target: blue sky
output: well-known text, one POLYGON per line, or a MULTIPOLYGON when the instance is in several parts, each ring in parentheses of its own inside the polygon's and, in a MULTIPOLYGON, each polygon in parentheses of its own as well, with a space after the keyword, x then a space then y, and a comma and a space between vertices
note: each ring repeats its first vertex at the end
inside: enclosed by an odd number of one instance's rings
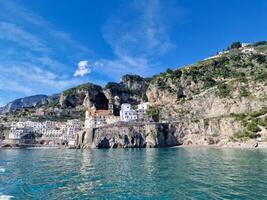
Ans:
POLYGON ((168 68, 174 68, 195 62, 213 54, 229 45, 232 41, 253 42, 267 39, 267 0, 261 0, 131 0, 29 0, 0 0, 0 106, 16 98, 37 94, 51 94, 85 82, 92 82, 103 85, 109 81, 118 81, 122 75, 127 73, 148 76, 164 71, 168 68))

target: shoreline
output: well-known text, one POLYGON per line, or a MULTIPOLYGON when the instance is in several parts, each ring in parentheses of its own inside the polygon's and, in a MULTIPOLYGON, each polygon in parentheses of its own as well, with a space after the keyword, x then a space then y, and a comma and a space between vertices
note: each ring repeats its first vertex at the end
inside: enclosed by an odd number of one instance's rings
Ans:
MULTIPOLYGON (((183 144, 175 146, 157 147, 153 147, 156 148, 226 148, 247 149, 267 149, 267 141, 262 141, 252 140, 253 139, 243 142, 238 142, 222 141, 216 144, 187 144, 183 144)), ((13 144, 2 140, 1 142, 0 140, 0 149, 51 149, 80 149, 78 145, 65 146, 63 145, 45 145, 24 143, 18 144, 20 143, 13 144)), ((132 147, 135 148, 147 148, 145 147, 132 147)), ((91 148, 94 149, 99 149, 97 148, 91 148)))
MULTIPOLYGON (((227 149, 252 149, 250 150, 257 149, 267 149, 267 142, 257 142, 251 143, 253 142, 245 143, 237 142, 239 143, 229 143, 220 145, 216 144, 211 145, 199 144, 185 145, 181 145, 169 147, 157 147, 157 149, 164 148, 208 148, 227 149)), ((58 149, 72 149, 76 150, 80 148, 61 146, 27 146, 29 147, 21 146, 15 146, 13 147, 0 147, 0 151, 2 149, 26 149, 39 150, 58 149)), ((94 149, 98 149, 96 148, 91 148, 94 149)), ((120 148, 118 149, 122 149, 124 148, 120 148)), ((142 149, 144 148, 139 148, 142 149)))

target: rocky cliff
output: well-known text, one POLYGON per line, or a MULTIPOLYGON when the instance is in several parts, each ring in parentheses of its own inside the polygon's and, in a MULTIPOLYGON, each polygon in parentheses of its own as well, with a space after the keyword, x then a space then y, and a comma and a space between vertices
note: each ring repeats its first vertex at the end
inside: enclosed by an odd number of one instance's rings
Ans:
POLYGON ((179 144, 177 137, 175 132, 169 124, 159 123, 121 123, 119 124, 113 125, 92 129, 88 129, 83 131, 79 134, 77 139, 77 143, 80 148, 137 148, 141 148, 162 147, 166 147, 175 146, 179 144))
MULTIPOLYGON (((119 83, 111 82, 104 87, 99 86, 89 83, 85 84, 63 91, 58 99, 42 106, 48 108, 56 107, 61 110, 64 116, 72 117, 74 112, 78 112, 76 116, 80 114, 84 115, 83 111, 87 107, 94 105, 98 108, 107 108, 107 104, 109 97, 115 99, 114 103, 118 106, 122 103, 130 103, 134 105, 148 100, 152 105, 147 114, 149 118, 157 122, 163 122, 168 124, 173 127, 170 134, 174 136, 173 140, 181 144, 200 144, 221 143, 231 141, 260 138, 267 141, 267 42, 258 42, 247 47, 237 48, 232 48, 217 55, 194 64, 167 71, 149 78, 145 78, 135 75, 124 75, 119 83), (249 48, 253 51, 246 52, 244 48, 249 48)), ((148 133, 144 127, 140 128, 133 126, 133 128, 120 127, 121 133, 114 127, 107 127, 95 130, 94 144, 102 144, 102 137, 106 138, 109 142, 109 146, 113 146, 112 140, 112 134, 116 135, 115 140, 118 146, 127 146, 125 142, 118 138, 123 137, 124 132, 129 136, 133 137, 132 130, 134 133, 134 144, 129 143, 128 146, 142 146, 149 143, 141 143, 140 140, 146 141, 148 133)), ((157 143, 153 142, 154 146, 161 146, 164 142, 157 143)), ((25 117, 29 112, 25 112, 18 115, 25 117)), ((157 127, 153 132, 158 133, 157 127)))
POLYGON ((0 113, 6 113, 15 111, 27 107, 36 107, 42 105, 58 100, 58 94, 55 94, 50 96, 44 95, 36 95, 23 98, 17 99, 0 108, 0 113))
POLYGON ((209 143, 211 138, 216 139, 216 143, 226 140, 244 140, 254 138, 266 139, 267 117, 267 56, 266 52, 267 48, 267 42, 253 44, 249 47, 254 49, 253 52, 245 53, 240 49, 232 49, 216 57, 211 58, 183 68, 179 68, 175 70, 168 70, 152 79, 146 92, 148 99, 154 106, 157 111, 158 118, 162 121, 177 122, 182 126, 177 131, 184 135, 184 143, 190 143, 194 144, 205 143, 209 143))

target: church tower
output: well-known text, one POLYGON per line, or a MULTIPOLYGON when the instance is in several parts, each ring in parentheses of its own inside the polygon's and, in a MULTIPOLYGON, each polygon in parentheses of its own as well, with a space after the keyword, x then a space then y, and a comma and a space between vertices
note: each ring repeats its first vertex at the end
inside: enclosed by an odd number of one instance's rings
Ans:
POLYGON ((108 108, 110 115, 114 115, 114 109, 113 98, 111 97, 107 100, 109 101, 108 104, 108 108))

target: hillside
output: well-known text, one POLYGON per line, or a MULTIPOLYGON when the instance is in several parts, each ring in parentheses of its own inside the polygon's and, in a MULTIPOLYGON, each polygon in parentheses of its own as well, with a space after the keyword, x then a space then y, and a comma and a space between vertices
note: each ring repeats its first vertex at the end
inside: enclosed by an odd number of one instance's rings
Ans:
POLYGON ((234 140, 241 140, 251 138, 256 138, 259 134, 266 138, 267 134, 266 130, 267 126, 267 108, 267 46, 265 42, 259 42, 246 48, 254 48, 253 52, 249 53, 242 53, 243 49, 233 48, 217 57, 205 60, 192 65, 174 70, 168 70, 152 79, 146 93, 149 101, 155 105, 153 115, 158 115, 159 120, 164 121, 172 121, 176 123, 175 127, 182 139, 182 143, 204 144, 221 142, 230 138, 234 140))
POLYGON ((165 72, 150 78, 145 78, 135 75, 127 75, 123 76, 120 83, 110 82, 104 87, 89 83, 84 84, 64 91, 58 97, 44 103, 39 103, 31 104, 25 108, 10 112, 5 115, 2 121, 15 121, 24 118, 35 120, 65 120, 71 118, 83 118, 85 108, 89 107, 94 104, 98 108, 102 109, 107 108, 108 98, 117 96, 120 100, 114 104, 129 103, 134 105, 148 100, 153 105, 147 113, 156 121, 167 122, 171 124, 181 144, 203 144, 222 143, 227 140, 245 140, 251 138, 255 138, 260 135, 267 139, 267 109, 267 42, 259 42, 242 48, 238 43, 217 55, 194 64, 173 70, 169 69, 165 72), (46 109, 48 114, 41 117, 36 115, 36 111, 41 108, 46 109))

